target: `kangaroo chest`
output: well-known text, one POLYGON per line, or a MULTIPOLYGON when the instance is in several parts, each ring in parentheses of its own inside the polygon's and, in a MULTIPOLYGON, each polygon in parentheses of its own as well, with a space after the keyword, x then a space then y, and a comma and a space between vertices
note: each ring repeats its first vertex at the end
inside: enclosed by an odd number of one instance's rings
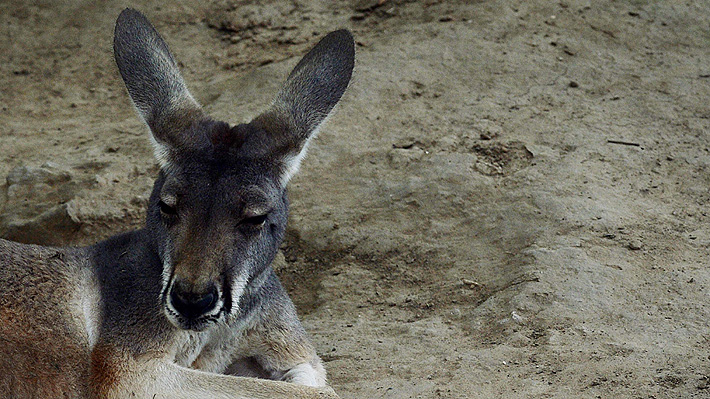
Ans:
POLYGON ((185 331, 179 331, 174 360, 176 364, 185 367, 193 368, 205 371, 221 373, 246 350, 245 330, 244 325, 233 326, 222 324, 203 332, 185 331))

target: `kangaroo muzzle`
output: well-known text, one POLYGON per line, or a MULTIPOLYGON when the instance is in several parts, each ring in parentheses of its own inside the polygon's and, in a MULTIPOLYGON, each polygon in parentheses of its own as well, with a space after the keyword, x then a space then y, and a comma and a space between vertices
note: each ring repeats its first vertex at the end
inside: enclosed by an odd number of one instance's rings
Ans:
POLYGON ((168 296, 171 306, 179 315, 189 321, 197 320, 204 316, 214 313, 217 304, 219 299, 219 292, 215 284, 211 283, 201 289, 197 289, 194 287, 190 287, 180 282, 176 281, 172 286, 168 296))

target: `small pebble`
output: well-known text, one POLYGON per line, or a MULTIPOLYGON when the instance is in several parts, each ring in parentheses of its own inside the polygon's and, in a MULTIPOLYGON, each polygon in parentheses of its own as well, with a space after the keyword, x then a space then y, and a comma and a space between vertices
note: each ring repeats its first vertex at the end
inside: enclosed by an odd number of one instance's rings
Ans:
POLYGON ((462 279, 462 283, 467 286, 471 288, 475 288, 480 286, 480 283, 477 282, 469 279, 464 279, 466 278, 462 279))

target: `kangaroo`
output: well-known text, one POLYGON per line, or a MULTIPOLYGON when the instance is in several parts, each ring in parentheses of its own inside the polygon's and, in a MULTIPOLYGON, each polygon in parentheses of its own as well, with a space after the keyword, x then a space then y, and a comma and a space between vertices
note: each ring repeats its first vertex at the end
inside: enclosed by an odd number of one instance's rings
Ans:
POLYGON ((325 371, 271 265, 285 234, 288 209, 286 185, 298 169, 310 141, 346 91, 354 65, 353 36, 344 29, 327 34, 295 67, 268 109, 249 123, 232 126, 209 118, 191 95, 165 42, 141 12, 126 8, 117 19, 114 35, 115 60, 137 112, 149 128, 160 171, 149 200, 145 228, 112 237, 92 246, 80 248, 52 248, 0 240, 0 391, 5 398, 238 398, 247 399, 338 398, 327 384, 325 371))

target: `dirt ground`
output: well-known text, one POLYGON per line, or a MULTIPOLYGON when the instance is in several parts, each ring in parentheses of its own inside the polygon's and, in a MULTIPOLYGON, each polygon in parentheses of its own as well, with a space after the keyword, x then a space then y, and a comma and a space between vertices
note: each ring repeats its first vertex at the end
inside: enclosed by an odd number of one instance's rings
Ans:
POLYGON ((142 10, 160 30, 179 60, 191 91, 213 116, 234 123, 247 121, 266 106, 293 65, 325 33, 344 26, 352 30, 358 43, 355 77, 336 114, 320 134, 290 189, 292 215, 278 268, 327 367, 332 386, 346 398, 710 398, 710 226, 707 208, 710 188, 710 1, 438 1, 368 0, 321 2, 312 0, 280 1, 32 1, 0 1, 0 176, 8 179, 0 189, 0 236, 48 244, 86 244, 141 225, 147 196, 157 171, 145 129, 135 115, 113 62, 111 41, 114 19, 126 5, 142 10))

